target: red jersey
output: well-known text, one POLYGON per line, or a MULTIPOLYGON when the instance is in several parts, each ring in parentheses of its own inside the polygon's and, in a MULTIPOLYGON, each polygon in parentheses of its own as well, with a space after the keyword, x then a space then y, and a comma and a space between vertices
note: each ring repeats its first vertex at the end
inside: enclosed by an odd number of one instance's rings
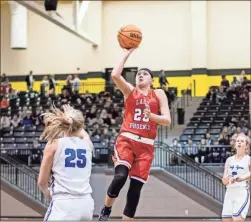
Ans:
POLYGON ((158 127, 157 123, 154 122, 145 117, 143 113, 146 103, 150 108, 151 113, 153 113, 157 115, 159 114, 159 101, 153 89, 150 89, 150 90, 146 96, 140 93, 135 87, 125 102, 125 107, 124 118, 123 123, 121 127, 120 132, 128 132, 147 138, 151 139, 155 139, 156 137, 157 125, 158 127))

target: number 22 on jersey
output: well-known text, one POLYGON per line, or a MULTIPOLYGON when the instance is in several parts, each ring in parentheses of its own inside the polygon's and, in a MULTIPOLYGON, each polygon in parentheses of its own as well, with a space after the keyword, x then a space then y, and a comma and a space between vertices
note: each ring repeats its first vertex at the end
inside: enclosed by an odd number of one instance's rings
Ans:
POLYGON ((141 121, 142 120, 144 122, 149 122, 149 117, 148 119, 145 115, 143 118, 141 116, 143 112, 142 109, 138 108, 135 109, 134 117, 134 121, 141 121))
POLYGON ((86 155, 86 150, 84 149, 75 149, 77 150, 69 148, 65 149, 65 156, 68 156, 65 159, 65 167, 68 168, 76 168, 74 167, 80 168, 84 168, 86 165, 86 158, 85 153, 86 155), (75 163, 76 158, 77 160, 75 163))

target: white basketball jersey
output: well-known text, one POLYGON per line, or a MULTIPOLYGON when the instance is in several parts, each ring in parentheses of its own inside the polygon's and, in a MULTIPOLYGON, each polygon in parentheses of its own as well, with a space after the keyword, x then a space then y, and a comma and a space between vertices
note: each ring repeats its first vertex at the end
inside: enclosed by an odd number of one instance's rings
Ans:
POLYGON ((92 154, 91 149, 89 143, 85 140, 81 139, 77 137, 63 137, 58 140, 58 146, 54 158, 52 169, 52 178, 50 191, 52 196, 56 194, 83 195, 93 193, 90 185, 90 180, 92 165, 92 154))
MULTIPOLYGON (((242 159, 238 161, 237 162, 236 157, 235 155, 231 157, 230 156, 228 167, 228 175, 231 177, 235 176, 239 176, 247 173, 251 170, 249 168, 250 162, 250 157, 249 155, 245 155, 242 159)), ((236 182, 232 184, 228 184, 226 188, 237 187, 249 188, 249 181, 244 181, 240 182, 236 182)))

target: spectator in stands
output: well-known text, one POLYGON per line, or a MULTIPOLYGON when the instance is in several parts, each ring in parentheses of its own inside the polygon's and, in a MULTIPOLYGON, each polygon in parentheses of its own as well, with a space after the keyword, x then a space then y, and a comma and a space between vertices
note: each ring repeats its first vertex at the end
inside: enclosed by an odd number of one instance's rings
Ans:
POLYGON ((44 96, 48 96, 49 88, 49 84, 48 77, 46 74, 43 78, 41 85, 41 95, 44 96))
POLYGON ((7 109, 9 106, 9 101, 5 98, 7 97, 3 96, 1 101, 0 102, 0 108, 3 109, 7 109))
POLYGON ((11 126, 14 128, 16 128, 20 125, 21 121, 22 120, 18 117, 19 116, 15 114, 14 116, 13 114, 13 116, 10 122, 11 122, 11 126))
POLYGON ((192 159, 195 160, 195 156, 196 158, 198 154, 198 148, 196 144, 195 145, 191 139, 188 139, 188 144, 186 144, 185 149, 185 154, 192 159))
POLYGON ((41 115, 42 113, 41 114, 42 108, 43 107, 37 107, 35 111, 32 115, 33 119, 33 124, 36 126, 42 125, 43 124, 43 120, 41 115))
MULTIPOLYGON (((182 147, 177 138, 174 138, 170 147, 171 149, 172 150, 179 154, 179 155, 183 155, 184 151, 182 147)), ((171 164, 174 164, 178 163, 180 165, 182 161, 181 160, 181 159, 176 157, 172 154, 170 154, 170 158, 171 164)))
POLYGON ((111 107, 113 103, 111 98, 110 95, 107 95, 105 98, 104 108, 110 108, 111 107))
POLYGON ((228 134, 233 134, 233 132, 235 132, 237 124, 238 124, 238 117, 236 116, 231 116, 233 117, 229 117, 231 118, 229 122, 230 129, 230 133, 228 134))
POLYGON ((14 89, 13 89, 11 84, 9 84, 8 87, 8 97, 10 100, 13 99, 18 98, 18 91, 14 89))
POLYGON ((238 124, 239 125, 242 130, 243 128, 243 130, 246 134, 248 131, 248 122, 245 118, 245 117, 242 116, 238 124))
POLYGON ((22 110, 19 114, 19 115, 22 121, 27 115, 28 107, 27 106, 23 106, 22 110))
POLYGON ((94 124, 93 126, 94 130, 89 134, 91 134, 91 138, 92 137, 100 138, 100 137, 102 133, 101 128, 100 130, 99 124, 94 124))
POLYGON ((241 92, 240 90, 239 98, 246 99, 246 101, 249 97, 249 93, 247 89, 245 88, 243 88, 241 92))
POLYGON ((110 135, 109 136, 109 131, 108 126, 105 126, 105 128, 103 128, 101 136, 103 139, 109 139, 110 135))
MULTIPOLYGON (((213 144, 213 141, 212 141, 210 133, 206 133, 205 140, 205 144, 209 146, 213 144)), ((201 139, 201 141, 202 141, 202 140, 201 139)), ((203 140, 203 142, 204 142, 204 141, 203 140)))
POLYGON ((82 96, 84 98, 92 96, 91 95, 87 89, 82 96))
POLYGON ((241 84, 239 80, 238 82, 236 75, 235 77, 234 75, 233 80, 231 83, 231 89, 237 88, 237 87, 241 86, 241 84))
POLYGON ((0 81, 0 85, 4 85, 4 86, 8 85, 9 81, 9 80, 5 73, 4 72, 1 76, 0 81))
POLYGON ((210 147, 209 152, 207 158, 208 156, 208 161, 209 163, 213 163, 214 159, 213 154, 214 146, 220 145, 219 144, 219 143, 218 139, 215 139, 213 143, 213 147, 210 147))
POLYGON ((70 100, 69 92, 68 92, 66 88, 63 88, 62 92, 60 96, 60 102, 63 104, 67 104, 70 100))
POLYGON ((164 70, 161 70, 161 74, 159 78, 160 89, 161 88, 166 88, 167 84, 169 84, 169 82, 168 82, 166 77, 165 74, 164 70))
POLYGON ((112 119, 114 119, 117 124, 119 123, 121 119, 119 118, 120 116, 120 108, 114 104, 115 105, 114 108, 111 108, 111 115, 112 119))
POLYGON ((245 72, 243 69, 241 73, 240 72, 239 80, 241 84, 244 82, 246 75, 245 77, 245 72))
MULTIPOLYGON (((199 146, 198 154, 195 158, 195 161, 198 163, 203 163, 207 161, 206 159, 208 155, 209 149, 207 146, 212 144, 207 144, 206 140, 205 139, 201 139, 199 146)), ((210 137, 210 134, 209 135, 210 137)))
POLYGON ((97 123, 99 118, 99 116, 97 119, 97 114, 96 116, 97 110, 96 105, 94 105, 91 107, 91 111, 87 110, 86 111, 86 118, 88 126, 91 126, 97 123))
POLYGON ((33 124, 33 118, 31 114, 32 114, 30 110, 27 110, 26 115, 23 119, 22 123, 24 127, 25 126, 26 127, 34 125, 33 124))
POLYGON ((227 98, 225 91, 224 93, 224 88, 225 87, 221 86, 220 85, 219 90, 216 94, 216 101, 217 103, 221 103, 223 100, 227 98))
MULTIPOLYGON (((230 134, 231 136, 231 128, 227 127, 229 126, 224 126, 222 130, 222 134, 225 135, 229 136, 230 134)), ((223 138, 223 137, 222 136, 222 138, 223 138)))
MULTIPOLYGON (((238 136, 242 133, 243 133, 241 127, 239 126, 237 126, 236 131, 232 137, 232 140, 235 141, 238 136)), ((235 142, 234 141, 234 143, 235 143, 235 142)))
POLYGON ((75 94, 79 94, 81 82, 80 81, 78 74, 76 74, 74 75, 73 84, 73 90, 75 94))
POLYGON ((221 159, 221 154, 220 156, 221 150, 222 149, 218 147, 214 147, 211 149, 212 159, 211 157, 212 163, 220 163, 221 159))
POLYGON ((228 136, 229 135, 223 134, 221 133, 219 137, 218 141, 220 145, 229 145, 230 143, 228 136))
POLYGON ((103 124, 109 126, 112 124, 115 124, 115 119, 114 121, 111 117, 111 114, 108 114, 106 109, 103 109, 101 112, 100 118, 103 120, 103 124))
POLYGON ((27 90, 32 91, 33 89, 33 85, 35 81, 34 77, 33 76, 33 71, 31 71, 30 70, 29 75, 27 75, 25 79, 27 86, 27 90))
POLYGON ((73 86, 73 79, 72 75, 68 75, 66 81, 66 86, 65 87, 68 91, 69 95, 72 95, 73 94, 72 90, 73 86))
POLYGON ((56 89, 55 90, 57 83, 55 79, 55 75, 50 75, 49 80, 49 93, 50 95, 54 95, 55 93, 55 91, 56 89))
POLYGON ((0 129, 5 129, 10 127, 10 121, 9 117, 4 115, 5 116, 1 116, 0 123, 0 129))
POLYGON ((220 163, 225 163, 225 162, 229 155, 228 156, 229 151, 228 153, 229 148, 223 147, 221 147, 220 156, 220 163))
POLYGON ((229 88, 230 85, 228 80, 227 80, 225 75, 222 75, 221 87, 222 85, 225 89, 229 88))
POLYGON ((211 102, 216 102, 216 93, 215 93, 213 88, 211 87, 210 86, 209 91, 206 96, 207 99, 213 101, 211 102))
POLYGON ((39 162, 37 163, 40 164, 42 159, 41 151, 38 149, 41 148, 41 144, 39 142, 38 138, 35 138, 33 141, 32 149, 30 150, 30 154, 28 158, 28 166, 31 166, 33 161, 39 162))

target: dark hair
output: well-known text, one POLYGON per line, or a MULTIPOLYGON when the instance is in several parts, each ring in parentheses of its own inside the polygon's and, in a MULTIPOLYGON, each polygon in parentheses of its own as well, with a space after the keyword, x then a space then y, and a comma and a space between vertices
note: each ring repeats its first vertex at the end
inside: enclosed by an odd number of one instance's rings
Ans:
POLYGON ((143 71, 147 71, 151 76, 153 79, 153 74, 151 70, 147 68, 143 68, 141 69, 137 72, 143 71))

